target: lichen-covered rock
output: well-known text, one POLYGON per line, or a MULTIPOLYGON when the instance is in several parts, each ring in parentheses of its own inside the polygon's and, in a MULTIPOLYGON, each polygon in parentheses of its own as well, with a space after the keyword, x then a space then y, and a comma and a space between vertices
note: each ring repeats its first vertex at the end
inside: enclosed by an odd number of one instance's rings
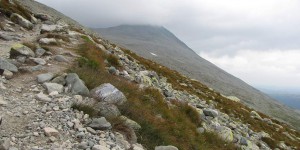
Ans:
POLYGON ((233 134, 231 129, 227 127, 221 127, 218 132, 221 138, 225 140, 225 141, 232 142, 233 140, 233 134))
POLYGON ((35 55, 35 53, 28 47, 22 44, 17 43, 19 44, 14 44, 11 49, 10 52, 10 58, 17 58, 19 56, 34 57, 35 55))
POLYGON ((110 104, 120 105, 124 103, 127 100, 124 94, 112 85, 110 83, 106 83, 97 87, 92 90, 91 91, 91 95, 97 100, 102 102, 106 102, 110 104))

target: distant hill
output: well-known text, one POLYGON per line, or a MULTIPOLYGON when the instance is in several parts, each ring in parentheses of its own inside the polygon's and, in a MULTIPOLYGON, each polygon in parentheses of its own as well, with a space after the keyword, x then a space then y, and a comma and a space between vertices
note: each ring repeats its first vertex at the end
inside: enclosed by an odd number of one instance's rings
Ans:
POLYGON ((150 59, 180 72, 181 73, 198 80, 227 96, 235 96, 241 99, 243 103, 257 110, 279 119, 287 122, 299 128, 300 126, 300 114, 288 107, 278 102, 239 79, 219 68, 213 64, 197 55, 195 52, 164 27, 145 25, 122 25, 114 27, 93 29, 98 32, 99 32, 101 36, 119 45, 132 50, 143 57, 150 59))

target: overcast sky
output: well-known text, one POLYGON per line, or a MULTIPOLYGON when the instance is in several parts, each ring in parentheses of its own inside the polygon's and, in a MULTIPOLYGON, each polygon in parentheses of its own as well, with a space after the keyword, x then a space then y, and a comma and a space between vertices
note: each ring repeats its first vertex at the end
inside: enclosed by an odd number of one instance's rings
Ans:
POLYGON ((215 64, 230 73, 240 78, 250 84, 257 87, 285 88, 289 89, 296 88, 300 89, 300 0, 150 0, 48 0, 37 0, 58 10, 87 26, 92 27, 109 27, 124 24, 148 24, 164 26, 176 35, 201 56, 215 64))

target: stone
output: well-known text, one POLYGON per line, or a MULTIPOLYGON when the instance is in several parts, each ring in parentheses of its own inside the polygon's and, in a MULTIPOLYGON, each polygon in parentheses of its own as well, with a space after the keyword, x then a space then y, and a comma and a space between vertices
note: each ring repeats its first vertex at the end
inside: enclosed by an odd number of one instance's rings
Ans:
POLYGON ((252 111, 251 110, 250 115, 256 119, 262 120, 262 118, 256 111, 252 111))
POLYGON ((214 118, 218 116, 219 114, 217 110, 215 110, 207 108, 208 109, 203 109, 203 113, 205 114, 205 116, 215 117, 214 118))
POLYGON ((35 57, 35 53, 28 47, 22 44, 18 43, 19 44, 15 44, 11 47, 10 54, 10 58, 17 58, 19 56, 34 57, 35 57))
POLYGON ((45 127, 44 130, 44 134, 49 137, 54 136, 54 137, 58 137, 59 135, 59 133, 56 129, 48 127, 45 127))
POLYGON ((7 70, 13 72, 18 72, 18 68, 13 64, 8 61, 8 60, 1 57, 0 58, 0 69, 7 70))
POLYGON ((36 99, 41 101, 50 102, 51 100, 53 100, 46 95, 42 93, 44 92, 40 92, 40 93, 36 95, 36 99))
POLYGON ((55 55, 54 57, 54 61, 55 60, 59 62, 68 62, 70 61, 63 56, 61 55, 55 55))
POLYGON ((170 146, 157 146, 156 145, 155 150, 178 150, 178 148, 174 146, 168 145, 170 146))
POLYGON ((135 143, 136 144, 132 144, 132 150, 144 150, 143 146, 141 144, 135 143))
POLYGON ((221 127, 218 132, 221 138, 226 141, 228 142, 232 142, 233 140, 233 134, 231 129, 227 127, 221 127))
POLYGON ((124 125, 125 125, 132 128, 132 129, 137 130, 141 129, 141 126, 136 122, 130 119, 125 116, 120 116, 120 120, 124 121, 124 125))
POLYGON ((44 55, 46 51, 45 49, 41 48, 37 48, 35 52, 36 56, 36 57, 40 57, 44 55))
POLYGON ((104 146, 100 145, 94 145, 92 148, 92 150, 110 150, 110 149, 104 146))
POLYGON ((46 44, 47 45, 52 44, 56 45, 57 43, 56 39, 54 38, 41 38, 39 41, 40 44, 46 44))
POLYGON ((129 149, 130 147, 130 143, 127 141, 125 139, 123 135, 117 132, 115 134, 116 143, 119 147, 120 146, 121 149, 129 149))
POLYGON ((10 71, 5 69, 2 75, 7 79, 12 79, 13 77, 13 73, 10 71))
POLYGON ((40 58, 31 58, 31 60, 33 60, 36 64, 41 65, 45 65, 47 63, 44 59, 40 58))
POLYGON ((57 27, 57 25, 52 25, 42 24, 40 33, 42 34, 51 32, 55 32, 57 27))
POLYGON ((108 71, 110 72, 108 73, 115 74, 116 74, 117 70, 115 67, 111 66, 112 67, 109 67, 108 71))
POLYGON ((89 127, 87 127, 86 130, 92 134, 96 135, 97 133, 93 128, 89 127))
POLYGON ((226 98, 235 102, 240 102, 240 99, 235 96, 227 96, 226 98))
POLYGON ((10 18, 12 22, 16 23, 25 28, 31 30, 33 28, 33 24, 29 21, 20 15, 15 13, 11 14, 10 18))
POLYGON ((80 149, 84 149, 85 150, 89 148, 88 143, 86 142, 81 142, 78 146, 77 148, 80 149))
POLYGON ((8 150, 11 144, 11 142, 9 138, 4 139, 0 140, 0 150, 8 150))
POLYGON ((48 93, 48 94, 54 91, 56 91, 60 93, 62 93, 64 88, 63 87, 62 85, 55 83, 51 83, 45 82, 47 83, 43 83, 43 85, 46 89, 48 93))
POLYGON ((121 115, 120 111, 119 111, 118 107, 112 104, 108 104, 101 102, 98 104, 99 111, 102 117, 103 115, 106 118, 116 118, 121 115))
POLYGON ((69 73, 66 77, 66 81, 67 85, 69 88, 71 92, 71 93, 76 94, 83 95, 87 95, 85 96, 89 95, 89 91, 87 87, 85 85, 83 81, 79 78, 77 74, 73 73, 69 73))
POLYGON ((66 78, 67 74, 64 74, 56 77, 52 80, 50 81, 53 83, 62 84, 60 85, 65 85, 66 83, 65 76, 66 78))
POLYGON ((119 105, 123 104, 127 100, 124 94, 112 85, 109 83, 105 83, 93 89, 91 92, 92 97, 101 102, 105 102, 111 104, 119 105))
POLYGON ((54 76, 54 74, 50 73, 47 73, 43 74, 39 74, 37 77, 38 84, 39 83, 49 82, 54 76))
POLYGON ((205 129, 203 127, 199 127, 198 129, 197 127, 197 132, 201 134, 205 132, 205 129))
POLYGON ((104 130, 111 129, 112 125, 111 127, 111 124, 103 117, 99 118, 94 118, 92 121, 88 126, 96 130, 104 130))
POLYGON ((43 21, 46 21, 52 19, 52 17, 50 17, 50 16, 46 14, 38 13, 39 14, 35 14, 34 17, 37 17, 35 18, 39 19, 43 21))
POLYGON ((241 136, 240 143, 242 145, 248 146, 247 138, 246 140, 243 136, 242 138, 241 136))
POLYGON ((7 105, 8 104, 0 94, 0 106, 7 105))

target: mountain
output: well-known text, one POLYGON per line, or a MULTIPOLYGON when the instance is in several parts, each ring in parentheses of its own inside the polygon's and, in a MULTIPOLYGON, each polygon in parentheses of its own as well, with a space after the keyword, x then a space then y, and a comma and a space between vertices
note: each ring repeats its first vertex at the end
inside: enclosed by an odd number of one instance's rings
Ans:
POLYGON ((278 102, 267 95, 256 89, 239 79, 219 68, 215 65, 197 55, 195 52, 164 27, 145 25, 123 25, 114 27, 93 29, 98 32, 99 32, 101 36, 108 40, 133 51, 142 56, 148 59, 153 60, 161 64, 177 71, 187 76, 198 80, 204 83, 210 87, 223 94, 229 96, 236 96, 246 105, 259 111, 291 124, 299 129, 300 125, 300 115, 292 109, 278 102))

